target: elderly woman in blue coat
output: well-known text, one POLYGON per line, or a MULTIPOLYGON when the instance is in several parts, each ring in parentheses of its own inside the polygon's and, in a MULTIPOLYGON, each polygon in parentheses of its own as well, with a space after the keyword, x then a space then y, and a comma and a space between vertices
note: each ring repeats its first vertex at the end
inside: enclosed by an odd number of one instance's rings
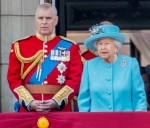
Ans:
POLYGON ((144 84, 142 78, 140 74, 139 66, 137 60, 128 56, 122 55, 117 54, 117 52, 123 42, 125 42, 125 35, 119 32, 119 27, 111 24, 106 24, 102 25, 96 25, 91 28, 91 36, 84 41, 85 46, 91 50, 97 50, 99 56, 86 62, 84 66, 84 70, 82 75, 82 79, 78 98, 79 112, 103 112, 124 111, 147 111, 146 100, 146 95, 144 89, 144 84))

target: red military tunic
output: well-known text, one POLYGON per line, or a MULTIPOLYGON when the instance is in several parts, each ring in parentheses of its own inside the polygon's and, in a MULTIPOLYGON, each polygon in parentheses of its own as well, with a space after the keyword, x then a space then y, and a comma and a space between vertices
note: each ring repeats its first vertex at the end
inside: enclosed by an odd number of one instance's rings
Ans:
POLYGON ((83 64, 88 60, 92 59, 98 56, 96 54, 95 52, 97 51, 92 51, 86 48, 83 50, 82 49, 81 56, 83 64))
MULTIPOLYGON (((28 106, 31 101, 35 99, 36 100, 47 100, 52 98, 53 99, 61 106, 62 102, 66 104, 65 105, 62 110, 63 111, 71 111, 71 107, 70 100, 73 98, 74 94, 78 94, 79 88, 82 72, 82 66, 81 57, 79 51, 79 46, 76 44, 63 38, 58 36, 54 36, 54 38, 48 36, 48 40, 45 44, 44 41, 44 37, 43 37, 37 33, 36 36, 31 36, 27 38, 19 40, 12 44, 12 48, 10 53, 9 62, 8 73, 7 77, 9 84, 10 88, 14 94, 19 100, 20 102, 24 102, 25 106, 28 106), (46 94, 32 93, 23 85, 29 84, 29 87, 33 86, 31 85, 36 85, 36 87, 43 85, 47 86, 52 85, 52 90, 54 86, 57 86, 62 87, 59 92, 55 94, 51 93, 52 94, 46 94), (66 53, 68 53, 69 59, 64 60, 59 58, 59 51, 64 57, 66 53), (43 65, 46 61, 45 68, 43 65), (41 67, 41 71, 40 73, 39 67, 41 67), (54 65, 50 63, 55 63, 54 65)), ((21 106, 20 111, 27 111, 22 107, 21 106)), ((41 91, 40 88, 39 91, 41 91)))

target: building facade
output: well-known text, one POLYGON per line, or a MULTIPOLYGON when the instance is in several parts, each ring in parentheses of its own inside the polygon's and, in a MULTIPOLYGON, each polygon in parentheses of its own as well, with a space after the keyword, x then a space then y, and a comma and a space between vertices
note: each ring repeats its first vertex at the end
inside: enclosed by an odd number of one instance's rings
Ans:
MULTIPOLYGON (((7 80, 7 75, 8 61, 11 44, 16 40, 30 35, 35 34, 34 16, 36 8, 39 4, 45 2, 49 2, 57 6, 59 11, 60 21, 59 25, 58 23, 58 28, 56 28, 56 32, 73 40, 80 44, 81 50, 84 49, 83 42, 89 35, 88 28, 89 23, 87 20, 87 24, 83 21, 86 21, 86 12, 85 14, 83 10, 83 15, 79 16, 79 12, 81 13, 80 9, 83 9, 83 7, 88 8, 91 4, 90 8, 94 7, 99 11, 99 9, 96 5, 96 8, 94 3, 89 0, 83 0, 81 4, 81 0, 26 0, 0 0, 0 55, 0 111, 3 112, 12 112, 13 110, 13 105, 16 100, 9 88, 7 80), (76 15, 77 13, 77 18, 82 18, 84 19, 80 21, 76 19, 76 15), (66 28, 64 27, 67 26, 66 28)), ((123 54, 132 55, 133 50, 130 38, 130 34, 131 34, 138 31, 143 31, 145 32, 145 28, 143 24, 140 26, 144 28, 144 30, 141 28, 137 30, 131 28, 135 25, 130 24, 128 29, 123 30, 123 32, 127 35, 127 39, 120 52, 123 54)), ((140 53, 141 57, 141 65, 144 66, 150 63, 149 55, 148 57, 144 54, 140 53)), ((143 5, 149 9, 150 9, 150 1, 149 4, 146 0, 144 1, 148 3, 141 3, 141 5, 143 5)), ((97 5, 105 4, 103 0, 100 4, 99 1, 101 0, 95 0, 97 3, 97 5)), ((137 45, 138 41, 134 44, 134 48, 139 47, 139 45, 137 45)), ((128 5, 127 1, 124 3, 119 3, 122 5, 128 5)), ((93 19, 94 20, 90 23, 96 23, 97 21, 93 19)), ((146 33, 149 33, 149 28, 147 28, 146 33)), ((95 10, 91 15, 95 16, 95 10)), ((108 0, 113 2, 116 0, 108 0)), ((110 6, 111 7, 109 4, 107 8, 110 6)), ((136 52, 133 53, 136 55, 136 52)), ((147 54, 149 54, 150 55, 149 51, 147 54)), ((146 22, 149 23, 149 21, 146 22)), ((91 19, 92 21, 92 16, 91 19)))

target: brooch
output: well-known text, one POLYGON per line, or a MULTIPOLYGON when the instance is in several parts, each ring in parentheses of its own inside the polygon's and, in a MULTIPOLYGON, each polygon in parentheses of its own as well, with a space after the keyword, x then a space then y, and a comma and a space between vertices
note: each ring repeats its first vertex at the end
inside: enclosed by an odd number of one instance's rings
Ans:
POLYGON ((126 65, 126 59, 124 57, 121 62, 121 67, 125 67, 126 65))

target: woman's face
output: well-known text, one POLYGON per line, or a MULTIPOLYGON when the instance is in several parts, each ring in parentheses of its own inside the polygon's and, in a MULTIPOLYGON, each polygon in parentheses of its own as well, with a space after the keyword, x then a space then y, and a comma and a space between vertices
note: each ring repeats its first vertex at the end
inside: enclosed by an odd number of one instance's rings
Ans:
POLYGON ((98 39, 97 44, 98 54, 104 61, 109 63, 113 62, 115 58, 115 54, 117 50, 117 48, 115 44, 114 43, 114 39, 108 38, 104 38, 99 40, 98 39))

